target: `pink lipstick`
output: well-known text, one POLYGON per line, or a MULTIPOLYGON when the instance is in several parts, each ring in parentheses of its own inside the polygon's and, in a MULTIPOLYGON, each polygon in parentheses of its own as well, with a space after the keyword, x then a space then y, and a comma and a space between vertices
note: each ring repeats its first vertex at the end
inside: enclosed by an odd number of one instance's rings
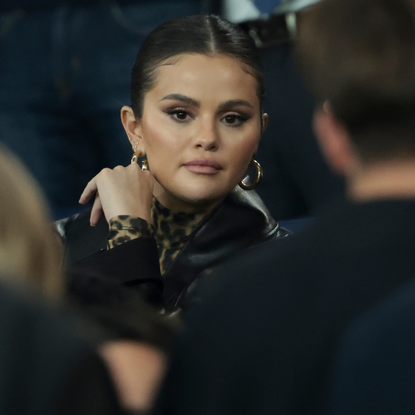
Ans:
POLYGON ((184 165, 190 172, 198 174, 202 174, 211 175, 216 174, 224 168, 216 161, 212 159, 206 159, 198 158, 191 161, 184 164, 184 165))

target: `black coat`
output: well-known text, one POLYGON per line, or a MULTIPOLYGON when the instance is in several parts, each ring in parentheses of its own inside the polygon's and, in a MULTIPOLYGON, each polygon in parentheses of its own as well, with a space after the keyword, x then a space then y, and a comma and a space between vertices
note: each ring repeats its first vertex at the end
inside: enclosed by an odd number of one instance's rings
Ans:
POLYGON ((157 414, 274 415, 303 415, 319 414, 335 351, 341 335, 353 321, 402 284, 413 277, 415 269, 415 201, 392 201, 336 206, 301 233, 289 238, 282 244, 275 241, 267 242, 220 266, 213 273, 207 286, 198 288, 204 291, 204 301, 187 312, 187 330, 179 340, 162 396, 157 414))
POLYGON ((255 191, 245 191, 237 187, 225 198, 223 203, 206 219, 192 235, 186 245, 175 259, 172 265, 161 279, 157 248, 154 238, 139 238, 125 243, 110 250, 106 250, 108 230, 108 225, 103 217, 96 227, 89 226, 89 211, 58 222, 58 229, 65 241, 65 261, 70 272, 72 282, 80 279, 85 280, 88 276, 99 277, 107 277, 117 283, 138 287, 142 290, 144 286, 149 301, 156 302, 158 290, 163 290, 163 299, 167 305, 183 306, 186 301, 186 294, 189 287, 203 270, 216 264, 249 247, 273 238, 281 238, 287 236, 288 232, 278 226, 255 191))
POLYGON ((385 415, 395 414, 404 415, 413 415, 415 410, 415 273, 414 278, 409 282, 400 287, 374 308, 357 319, 345 333, 338 349, 324 413, 328 415, 364 415, 368 414, 385 415))

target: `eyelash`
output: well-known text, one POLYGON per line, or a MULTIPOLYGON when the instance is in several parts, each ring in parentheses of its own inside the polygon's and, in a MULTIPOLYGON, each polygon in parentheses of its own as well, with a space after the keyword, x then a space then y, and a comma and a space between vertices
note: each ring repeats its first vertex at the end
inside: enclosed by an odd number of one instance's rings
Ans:
POLYGON ((186 119, 179 119, 175 116, 178 114, 183 113, 187 115, 185 116, 189 116, 190 114, 187 110, 183 108, 175 107, 176 108, 169 109, 165 112, 169 115, 176 121, 181 122, 185 122, 187 121, 187 117, 186 119))
POLYGON ((234 117, 234 118, 236 122, 232 123, 225 123, 229 126, 233 128, 237 128, 243 125, 248 119, 249 118, 245 116, 240 114, 227 114, 222 118, 223 120, 227 118, 228 117, 234 117))
MULTIPOLYGON (((184 108, 177 107, 166 110, 168 111, 165 112, 175 120, 175 121, 180 122, 186 122, 188 121, 187 116, 191 116, 191 113, 187 110, 184 108), (182 114, 180 113, 186 114, 186 118, 185 119, 181 119, 177 118, 177 114, 182 114)), ((224 123, 226 124, 232 128, 237 128, 243 125, 249 118, 249 117, 239 114, 228 114, 221 118, 223 119, 220 120, 224 120, 229 117, 234 117, 234 118, 236 122, 232 123, 224 123)))

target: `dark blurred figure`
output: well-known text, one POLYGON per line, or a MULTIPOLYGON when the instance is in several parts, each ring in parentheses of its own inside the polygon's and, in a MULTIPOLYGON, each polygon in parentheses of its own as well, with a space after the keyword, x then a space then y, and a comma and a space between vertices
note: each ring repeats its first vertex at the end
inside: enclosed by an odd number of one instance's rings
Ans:
POLYGON ((0 290, 0 413, 19 415, 84 415, 98 414, 117 415, 122 414, 109 372, 93 347, 85 338, 86 331, 76 319, 43 303, 40 299, 30 295, 17 292, 0 283, 0 290))
MULTIPOLYGON (((187 330, 180 339, 160 400, 159 414, 239 414, 261 414, 300 415, 321 413, 333 367, 335 353, 343 334, 354 321, 404 284, 413 279, 415 264, 415 7, 413 0, 324 0, 302 16, 297 41, 300 66, 318 102, 314 117, 314 128, 328 162, 346 178, 347 200, 340 199, 324 211, 308 229, 284 241, 273 241, 257 247, 212 271, 204 293, 204 301, 188 310, 187 330)), ((414 411, 413 389, 409 388, 406 403, 410 413, 414 411)), ((406 353, 413 360, 413 354, 406 353)))
POLYGON ((51 301, 61 300, 64 289, 60 267, 61 263, 60 246, 50 223, 46 204, 42 198, 37 184, 14 156, 1 145, 0 154, 0 345, 0 413, 21 415, 72 414, 121 414, 109 373, 99 357, 94 343, 87 333, 88 329, 72 316, 57 307, 46 303, 46 296, 51 301), (28 290, 39 293, 29 295, 28 290), (40 298, 40 291, 45 297, 40 298))
MULTIPOLYGON (((264 109, 270 116, 268 127, 261 140, 257 157, 264 170, 264 177, 257 191, 274 217, 278 220, 296 219, 315 215, 318 209, 344 191, 344 182, 342 177, 330 170, 320 151, 312 130, 311 122, 315 104, 314 99, 303 83, 293 58, 297 26, 302 14, 311 6, 320 0, 285 0, 244 0, 245 10, 233 0, 223 0, 225 16, 233 20, 244 20, 239 23, 254 39, 260 51, 264 69, 266 93, 264 103, 264 109)), ((295 221, 285 225, 292 231, 295 221)))
POLYGON ((129 86, 131 69, 139 46, 148 33, 162 22, 175 16, 215 11, 216 0, 121 0, 115 1, 89 0, 1 0, 0 9, 0 137, 12 150, 20 156, 40 183, 48 198, 56 218, 64 217, 79 210, 77 202, 87 182, 103 168, 129 164, 131 157, 131 148, 119 119, 119 111, 122 106, 129 103, 129 86))
POLYGON ((80 280, 70 286, 69 298, 71 306, 96 329, 96 337, 100 338, 100 353, 109 367, 122 407, 134 413, 144 414, 151 410, 155 397, 165 373, 173 340, 180 326, 177 315, 167 317, 163 314, 148 306, 140 295, 132 290, 115 284, 109 279, 97 278, 82 282, 80 280))
POLYGON ((358 318, 345 332, 339 347, 334 366, 325 413, 336 415, 364 415, 368 414, 385 415, 395 414, 404 415, 412 415, 415 411, 415 361, 413 353, 415 346, 415 280, 413 279, 395 291, 371 310, 358 318))

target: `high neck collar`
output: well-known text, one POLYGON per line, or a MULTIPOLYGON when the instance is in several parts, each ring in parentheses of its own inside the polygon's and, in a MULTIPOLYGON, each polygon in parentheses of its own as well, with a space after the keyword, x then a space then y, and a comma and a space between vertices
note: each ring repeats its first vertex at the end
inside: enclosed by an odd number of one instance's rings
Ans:
POLYGON ((175 212, 165 207, 155 198, 153 198, 152 211, 152 217, 156 240, 158 245, 162 245, 166 248, 171 248, 175 246, 180 245, 188 239, 188 238, 198 226, 202 220, 208 216, 212 209, 205 209, 190 213, 184 212, 175 212))

